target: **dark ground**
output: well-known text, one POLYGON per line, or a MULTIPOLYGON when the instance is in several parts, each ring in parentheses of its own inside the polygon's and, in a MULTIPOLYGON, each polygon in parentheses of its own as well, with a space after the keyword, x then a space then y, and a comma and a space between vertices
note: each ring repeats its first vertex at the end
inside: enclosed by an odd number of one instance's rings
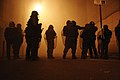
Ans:
POLYGON ((87 59, 83 60, 79 58, 80 59, 73 60, 70 58, 64 60, 60 58, 54 59, 52 60, 44 58, 40 58, 40 60, 36 61, 32 61, 28 62, 23 59, 15 60, 6 61, 6 59, 2 58, 0 58, 0 80, 120 80, 120 60, 112 58, 107 60, 99 59, 87 59))

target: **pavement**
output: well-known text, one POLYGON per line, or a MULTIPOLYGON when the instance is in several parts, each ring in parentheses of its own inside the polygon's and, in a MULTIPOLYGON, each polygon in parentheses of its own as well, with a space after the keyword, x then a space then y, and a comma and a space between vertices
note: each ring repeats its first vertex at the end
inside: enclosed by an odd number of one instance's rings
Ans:
POLYGON ((43 57, 44 58, 41 58, 37 61, 25 61, 25 59, 23 58, 16 60, 10 59, 12 60, 8 61, 4 58, 0 58, 0 80, 120 80, 120 60, 119 60, 115 58, 111 58, 107 60, 99 59, 89 59, 89 58, 84 60, 79 58, 74 60, 70 58, 65 59, 65 60, 61 58, 52 59, 48 59, 43 57))

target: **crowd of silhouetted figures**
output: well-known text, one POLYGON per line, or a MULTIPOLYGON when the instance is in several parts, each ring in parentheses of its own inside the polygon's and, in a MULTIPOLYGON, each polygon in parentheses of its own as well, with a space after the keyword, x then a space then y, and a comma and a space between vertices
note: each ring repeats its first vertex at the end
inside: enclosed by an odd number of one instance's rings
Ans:
MULTIPOLYGON (((109 58, 108 51, 108 45, 109 45, 112 34, 112 32, 108 27, 108 25, 104 25, 102 29, 99 31, 98 32, 96 36, 96 32, 98 29, 95 25, 94 21, 92 21, 85 25, 85 27, 82 27, 76 24, 76 23, 73 19, 73 21, 68 20, 63 28, 62 33, 62 37, 64 37, 65 38, 64 43, 63 57, 61 58, 65 59, 69 49, 71 49, 72 57, 72 59, 76 59, 76 53, 77 39, 79 35, 82 41, 82 46, 81 59, 86 59, 89 52, 90 58, 96 59, 100 58, 103 59, 107 59, 109 58), (98 40, 98 48, 96 48, 96 46, 95 41, 98 40), (80 32, 80 36, 78 30, 83 30, 80 32)), ((38 54, 39 43, 41 40, 42 36, 41 34, 43 30, 42 25, 42 23, 38 23, 38 12, 36 11, 32 11, 31 15, 27 23, 27 27, 26 27, 24 32, 25 34, 26 43, 27 43, 26 49, 26 53, 25 58, 27 61, 31 60, 35 60, 35 61, 39 59, 38 54)), ((16 27, 14 22, 12 21, 8 23, 10 24, 9 25, 5 30, 4 34, 6 42, 6 51, 7 59, 10 60, 10 47, 11 45, 13 49, 14 59, 19 59, 19 51, 23 41, 23 32, 21 28, 21 24, 17 24, 17 27, 16 27)), ((55 45, 55 39, 57 38, 56 34, 57 35, 54 29, 53 25, 49 25, 48 30, 47 29, 45 33, 45 37, 47 44, 47 55, 48 59, 53 59, 55 58, 53 55, 53 50, 54 50, 56 46, 55 45)), ((119 54, 119 60, 120 58, 120 19, 119 22, 117 26, 115 28, 115 33, 119 50, 118 52, 119 54)))

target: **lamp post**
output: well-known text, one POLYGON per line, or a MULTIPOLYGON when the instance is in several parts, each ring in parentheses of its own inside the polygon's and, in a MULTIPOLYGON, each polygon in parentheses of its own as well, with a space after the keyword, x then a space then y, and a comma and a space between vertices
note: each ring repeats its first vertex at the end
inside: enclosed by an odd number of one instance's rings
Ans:
POLYGON ((98 46, 99 46, 98 51, 100 55, 100 58, 103 58, 104 56, 103 43, 104 36, 102 26, 102 5, 103 5, 107 2, 104 0, 94 0, 94 4, 98 5, 99 6, 99 10, 100 14, 99 12, 100 16, 100 25, 101 31, 99 31, 103 33, 98 35, 102 36, 100 37, 102 38, 98 41, 101 41, 97 43, 99 43, 98 46))
POLYGON ((102 30, 102 5, 106 4, 106 0, 94 0, 94 4, 95 4, 99 6, 100 18, 100 27, 102 30))
POLYGON ((100 27, 102 30, 102 12, 101 5, 99 5, 100 15, 100 27))

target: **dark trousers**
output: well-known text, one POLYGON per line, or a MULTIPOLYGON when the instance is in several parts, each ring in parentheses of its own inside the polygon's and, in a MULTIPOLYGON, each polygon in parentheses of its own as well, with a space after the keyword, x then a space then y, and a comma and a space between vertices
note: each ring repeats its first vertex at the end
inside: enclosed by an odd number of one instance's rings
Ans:
POLYGON ((71 48, 72 50, 72 58, 75 58, 76 56, 76 51, 77 39, 67 39, 69 40, 66 39, 65 43, 65 47, 63 52, 64 52, 63 56, 65 57, 66 56, 69 49, 71 48))
POLYGON ((52 58, 53 56, 54 43, 54 40, 48 40, 47 43, 47 54, 48 58, 52 58))
POLYGON ((102 50, 101 57, 105 59, 108 59, 108 49, 109 41, 104 41, 103 39, 102 46, 102 50))
POLYGON ((16 48, 15 46, 16 54, 16 58, 19 58, 20 46, 21 48, 22 43, 17 43, 15 44, 16 48))
POLYGON ((83 40, 82 47, 83 45, 82 50, 82 54, 81 58, 83 58, 83 59, 87 57, 87 54, 89 48, 90 57, 93 58, 93 52, 96 59, 97 57, 98 59, 97 48, 96 50, 95 40, 83 40))
POLYGON ((99 57, 98 56, 96 47, 95 42, 95 40, 92 40, 90 43, 90 51, 92 56, 94 52, 94 54, 95 58, 99 57), (92 51, 93 51, 93 52, 92 52, 92 51))
POLYGON ((14 58, 17 53, 16 52, 16 47, 14 43, 12 42, 6 42, 6 51, 7 59, 10 59, 10 49, 12 45, 13 50, 14 58))
MULTIPOLYGON (((87 51, 88 51, 88 49, 91 48, 88 45, 91 45, 89 44, 89 41, 83 40, 83 42, 82 42, 82 54, 81 57, 82 59, 85 59, 87 57, 87 51)), ((91 51, 91 50, 90 50, 91 51)), ((91 53, 92 53, 92 52, 91 53)))
POLYGON ((26 59, 34 59, 32 60, 38 59, 38 52, 39 42, 30 42, 32 43, 27 43, 26 54, 26 59))

